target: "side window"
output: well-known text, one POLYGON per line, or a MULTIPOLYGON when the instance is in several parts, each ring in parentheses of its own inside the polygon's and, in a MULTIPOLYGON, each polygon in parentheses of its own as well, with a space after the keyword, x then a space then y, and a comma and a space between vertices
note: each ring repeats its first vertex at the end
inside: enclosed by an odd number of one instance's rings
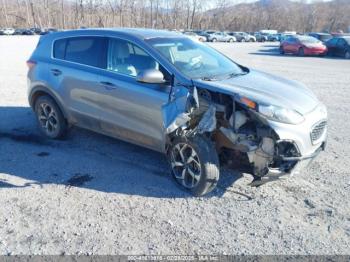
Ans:
POLYGON ((131 76, 135 76, 141 71, 149 69, 160 69, 158 62, 155 60, 139 47, 131 43, 124 40, 114 38, 110 38, 108 43, 107 62, 107 70, 112 71, 131 76))
MULTIPOLYGON (((57 58, 63 59, 67 61, 73 62, 100 68, 106 68, 106 38, 100 37, 73 37, 75 38, 70 38, 66 40, 65 47, 65 52, 62 51, 63 47, 63 42, 62 44, 58 41, 55 42, 55 48, 57 43, 57 58)), ((56 55, 56 47, 55 49, 54 55, 56 55)))
POLYGON ((63 39, 55 41, 53 51, 53 57, 59 59, 64 59, 65 55, 65 52, 67 40, 66 39, 63 39))
POLYGON ((345 41, 343 39, 339 39, 337 43, 337 46, 341 47, 345 46, 345 41))

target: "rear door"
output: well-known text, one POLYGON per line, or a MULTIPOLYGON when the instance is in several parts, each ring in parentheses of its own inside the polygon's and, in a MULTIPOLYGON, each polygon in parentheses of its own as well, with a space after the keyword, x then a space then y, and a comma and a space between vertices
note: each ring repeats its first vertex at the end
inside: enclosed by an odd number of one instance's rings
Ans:
POLYGON ((72 118, 76 125, 89 129, 99 131, 99 120, 101 112, 101 107, 100 100, 101 100, 99 75, 106 66, 106 47, 107 39, 103 37, 80 36, 68 38, 59 39, 54 42, 53 58, 53 62, 50 66, 51 82, 56 84, 72 118))
POLYGON ((168 73, 162 68, 160 64, 142 49, 134 44, 123 39, 115 38, 109 38, 107 52, 107 65, 106 69, 100 76, 101 99, 100 104, 103 109, 101 113, 101 126, 103 133, 129 141, 159 151, 163 151, 165 143, 164 127, 162 115, 162 106, 168 102, 170 89, 170 82, 163 84, 152 84, 140 83, 136 81, 136 77, 139 72, 149 69, 157 69, 162 71, 164 75, 168 78, 168 73))

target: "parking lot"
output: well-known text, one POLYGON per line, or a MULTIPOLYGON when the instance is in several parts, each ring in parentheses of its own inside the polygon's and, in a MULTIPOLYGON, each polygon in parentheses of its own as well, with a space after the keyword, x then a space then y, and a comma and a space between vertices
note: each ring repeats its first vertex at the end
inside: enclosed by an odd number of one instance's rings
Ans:
POLYGON ((322 153, 303 174, 280 181, 253 188, 248 185, 252 178, 248 175, 223 169, 218 188, 204 198, 195 198, 180 189, 171 178, 165 157, 155 152, 117 140, 76 128, 72 129, 65 141, 51 141, 43 138, 38 132, 34 116, 27 103, 26 62, 38 41, 38 36, 1 36, 0 42, 0 254, 214 254, 349 254, 350 238, 350 173, 349 169, 350 147, 350 60, 332 58, 285 56, 279 55, 277 43, 212 43, 211 45, 243 65, 302 82, 309 86, 329 109, 329 138, 326 152, 322 153))

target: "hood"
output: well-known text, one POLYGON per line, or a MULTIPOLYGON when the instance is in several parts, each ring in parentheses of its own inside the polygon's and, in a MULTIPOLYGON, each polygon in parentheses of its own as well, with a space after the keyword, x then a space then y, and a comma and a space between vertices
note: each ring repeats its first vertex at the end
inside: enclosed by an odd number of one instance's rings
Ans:
POLYGON ((214 91, 233 95, 238 94, 242 96, 245 96, 259 103, 278 106, 290 109, 293 109, 304 115, 310 112, 320 103, 311 90, 299 83, 255 70, 251 70, 248 74, 241 76, 234 77, 229 79, 214 81, 194 80, 194 85, 214 91))

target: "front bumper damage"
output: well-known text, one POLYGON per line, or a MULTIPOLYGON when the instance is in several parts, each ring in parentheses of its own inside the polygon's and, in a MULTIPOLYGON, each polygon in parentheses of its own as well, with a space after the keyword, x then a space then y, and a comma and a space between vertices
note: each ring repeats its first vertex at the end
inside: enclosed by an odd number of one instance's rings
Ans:
POLYGON ((249 109, 239 103, 237 97, 203 91, 193 87, 187 92, 186 96, 173 97, 172 101, 163 108, 163 114, 167 115, 165 129, 171 141, 171 136, 194 136, 200 134, 208 135, 216 145, 218 153, 224 150, 232 152, 231 159, 240 154, 245 155, 248 160, 254 180, 250 185, 258 186, 270 181, 274 181, 282 177, 299 173, 307 168, 316 156, 326 148, 327 128, 326 123, 327 113, 321 105, 305 116, 305 120, 302 124, 296 125, 285 124, 263 119, 249 109), (318 137, 315 138, 314 129, 318 137), (202 98, 201 94, 205 94, 202 98))

